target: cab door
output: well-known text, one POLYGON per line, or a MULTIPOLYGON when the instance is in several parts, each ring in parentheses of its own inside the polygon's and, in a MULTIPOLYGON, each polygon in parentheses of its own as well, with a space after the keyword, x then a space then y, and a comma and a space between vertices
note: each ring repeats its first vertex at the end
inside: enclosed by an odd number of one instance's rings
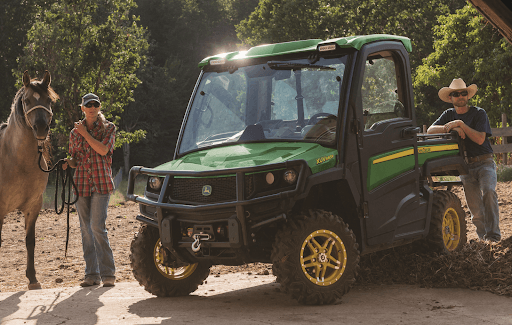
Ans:
POLYGON ((356 109, 360 122, 358 144, 363 197, 364 225, 367 246, 389 243, 421 235, 426 230, 427 205, 425 200, 421 200, 419 186, 418 154, 416 136, 416 127, 412 105, 413 101, 407 54, 400 42, 386 42, 367 45, 361 50, 357 67, 360 76, 357 85, 357 94, 356 109))

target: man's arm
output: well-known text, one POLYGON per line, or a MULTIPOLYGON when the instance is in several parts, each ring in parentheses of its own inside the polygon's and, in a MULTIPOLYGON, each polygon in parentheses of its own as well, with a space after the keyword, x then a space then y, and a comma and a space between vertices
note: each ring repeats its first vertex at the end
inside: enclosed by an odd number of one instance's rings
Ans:
POLYGON ((447 131, 445 132, 450 132, 451 129, 458 128, 462 129, 462 130, 469 138, 471 140, 479 145, 482 145, 486 138, 486 134, 487 133, 478 131, 470 127, 461 120, 457 120, 449 122, 448 123, 444 125, 444 127, 447 131))
POLYGON ((446 131, 443 125, 431 125, 427 130, 427 134, 433 134, 446 133, 446 131))

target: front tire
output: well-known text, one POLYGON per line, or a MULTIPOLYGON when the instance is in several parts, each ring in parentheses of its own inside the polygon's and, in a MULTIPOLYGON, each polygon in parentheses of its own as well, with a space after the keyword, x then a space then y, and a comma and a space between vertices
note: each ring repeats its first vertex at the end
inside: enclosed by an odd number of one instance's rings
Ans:
POLYGON ((295 218, 276 234, 276 239, 272 253, 273 271, 284 292, 291 293, 292 297, 302 304, 312 305, 331 304, 348 292, 355 280, 359 267, 360 255, 354 234, 344 222, 337 216, 329 212, 320 210, 310 210, 309 212, 295 218))
POLYGON ((163 247, 160 241, 158 229, 147 225, 143 225, 132 241, 130 258, 133 275, 140 285, 144 286, 145 290, 154 295, 161 297, 184 296, 196 290, 201 283, 208 277, 210 266, 203 263, 190 264, 182 267, 174 268, 163 265, 163 247))
POLYGON ((428 236, 426 240, 431 250, 442 253, 448 254, 461 250, 467 240, 467 229, 465 217, 465 213, 461 205, 460 199, 453 193, 448 191, 436 191, 434 194, 431 220, 429 232, 428 236))

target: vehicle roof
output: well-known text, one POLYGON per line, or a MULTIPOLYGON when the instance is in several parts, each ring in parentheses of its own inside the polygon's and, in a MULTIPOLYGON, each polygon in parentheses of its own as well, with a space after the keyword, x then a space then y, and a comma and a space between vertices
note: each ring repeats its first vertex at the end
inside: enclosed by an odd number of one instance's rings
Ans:
POLYGON ((512 44, 512 1, 508 0, 468 0, 494 27, 498 29, 503 36, 512 44))
POLYGON ((373 35, 359 35, 326 40, 316 39, 303 40, 281 43, 260 45, 251 48, 247 51, 240 51, 224 53, 208 57, 204 59, 199 63, 199 67, 203 67, 209 64, 213 60, 219 60, 234 61, 290 54, 317 51, 318 47, 323 45, 336 44, 338 48, 352 48, 359 50, 364 45, 372 42, 389 40, 402 42, 407 51, 412 52, 412 47, 410 39, 406 37, 386 34, 375 34, 373 35))

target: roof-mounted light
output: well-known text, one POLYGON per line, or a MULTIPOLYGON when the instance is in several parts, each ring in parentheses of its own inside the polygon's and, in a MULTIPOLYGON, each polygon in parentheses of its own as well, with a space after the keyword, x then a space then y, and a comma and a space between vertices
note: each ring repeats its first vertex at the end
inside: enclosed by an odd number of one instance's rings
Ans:
POLYGON ((326 45, 322 45, 318 47, 318 49, 320 52, 331 51, 336 50, 336 44, 330 44, 326 45))
POLYGON ((224 59, 215 59, 217 60, 212 60, 209 62, 211 66, 212 65, 222 65, 226 63, 226 60, 224 59))

